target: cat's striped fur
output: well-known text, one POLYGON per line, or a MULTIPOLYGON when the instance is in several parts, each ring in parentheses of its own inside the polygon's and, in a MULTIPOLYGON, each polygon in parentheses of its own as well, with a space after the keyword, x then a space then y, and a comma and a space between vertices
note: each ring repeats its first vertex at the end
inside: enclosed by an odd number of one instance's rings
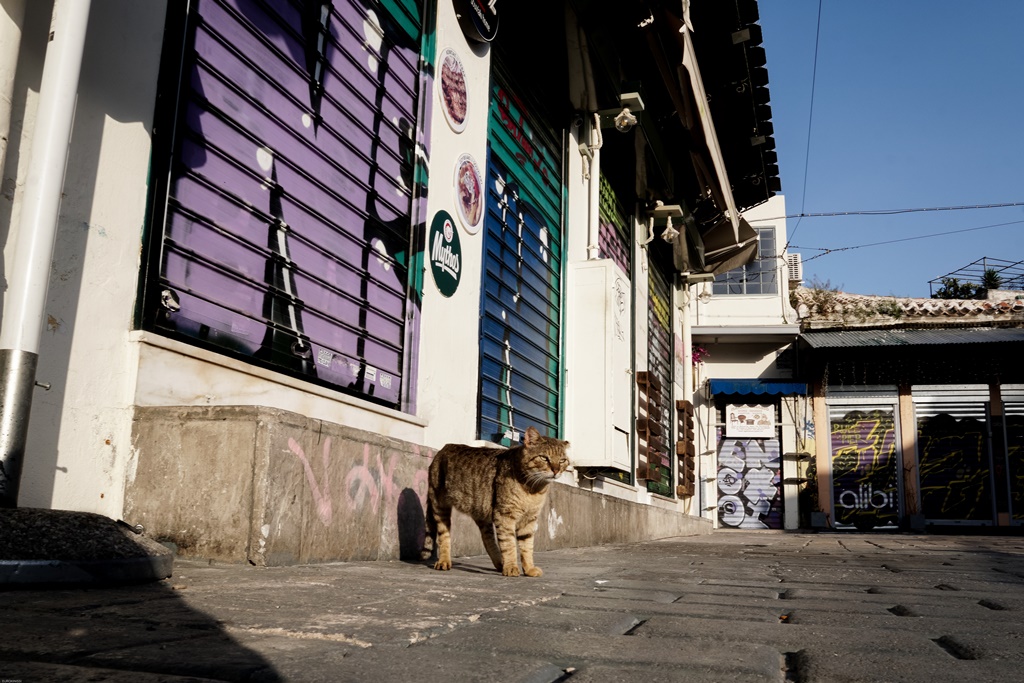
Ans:
POLYGON ((486 550, 495 567, 506 576, 518 576, 520 572, 516 549, 522 560, 522 572, 528 576, 540 576, 543 572, 533 564, 533 544, 538 515, 550 483, 570 466, 567 452, 568 442, 543 436, 532 426, 526 431, 523 443, 507 449, 448 444, 437 453, 430 466, 424 559, 429 559, 436 547, 437 557, 434 569, 451 570, 451 512, 454 507, 476 520, 486 550))

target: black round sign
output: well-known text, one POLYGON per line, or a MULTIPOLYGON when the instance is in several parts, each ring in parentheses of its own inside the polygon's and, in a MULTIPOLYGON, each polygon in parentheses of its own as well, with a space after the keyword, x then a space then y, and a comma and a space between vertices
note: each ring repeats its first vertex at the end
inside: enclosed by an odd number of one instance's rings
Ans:
POLYGON ((491 42, 497 34, 498 22, 497 0, 452 0, 461 27, 467 38, 476 42, 491 42))

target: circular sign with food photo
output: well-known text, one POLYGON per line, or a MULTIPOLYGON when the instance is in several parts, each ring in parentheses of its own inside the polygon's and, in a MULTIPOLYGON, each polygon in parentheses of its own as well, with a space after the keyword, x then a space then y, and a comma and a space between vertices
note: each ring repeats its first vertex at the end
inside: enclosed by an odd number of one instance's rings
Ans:
POLYGON ((455 186, 457 211, 468 233, 473 234, 479 231, 482 223, 484 208, 483 180, 477 164, 470 154, 462 154, 456 164, 455 179, 455 186))
POLYGON ((460 133, 465 129, 468 111, 467 88, 463 65, 461 60, 452 48, 447 48, 442 52, 439 63, 438 91, 445 116, 450 126, 456 133, 460 133))

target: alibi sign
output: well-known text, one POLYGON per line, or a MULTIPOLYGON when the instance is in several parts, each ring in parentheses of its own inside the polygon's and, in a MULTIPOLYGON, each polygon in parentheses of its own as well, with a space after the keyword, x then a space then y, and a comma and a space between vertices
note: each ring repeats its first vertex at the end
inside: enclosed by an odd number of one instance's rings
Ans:
POLYGON ((441 210, 436 213, 431 224, 428 243, 430 268, 436 286, 443 296, 450 297, 454 294, 459 285, 461 269, 461 247, 459 235, 452 217, 448 212, 441 210))

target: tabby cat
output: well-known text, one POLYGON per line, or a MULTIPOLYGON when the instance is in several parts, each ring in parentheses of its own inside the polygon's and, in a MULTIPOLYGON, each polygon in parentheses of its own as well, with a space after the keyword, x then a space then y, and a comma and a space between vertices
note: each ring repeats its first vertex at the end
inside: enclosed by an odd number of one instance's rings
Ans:
POLYGON ((436 545, 437 560, 433 567, 438 570, 451 570, 451 511, 455 508, 469 515, 478 525, 485 548, 495 567, 506 576, 518 576, 520 571, 517 555, 517 541, 523 572, 530 577, 541 576, 542 570, 533 564, 533 542, 538 516, 550 483, 570 465, 566 453, 568 442, 543 436, 531 426, 526 432, 523 443, 507 449, 448 444, 437 453, 429 467, 429 484, 423 559, 429 559, 436 545))

